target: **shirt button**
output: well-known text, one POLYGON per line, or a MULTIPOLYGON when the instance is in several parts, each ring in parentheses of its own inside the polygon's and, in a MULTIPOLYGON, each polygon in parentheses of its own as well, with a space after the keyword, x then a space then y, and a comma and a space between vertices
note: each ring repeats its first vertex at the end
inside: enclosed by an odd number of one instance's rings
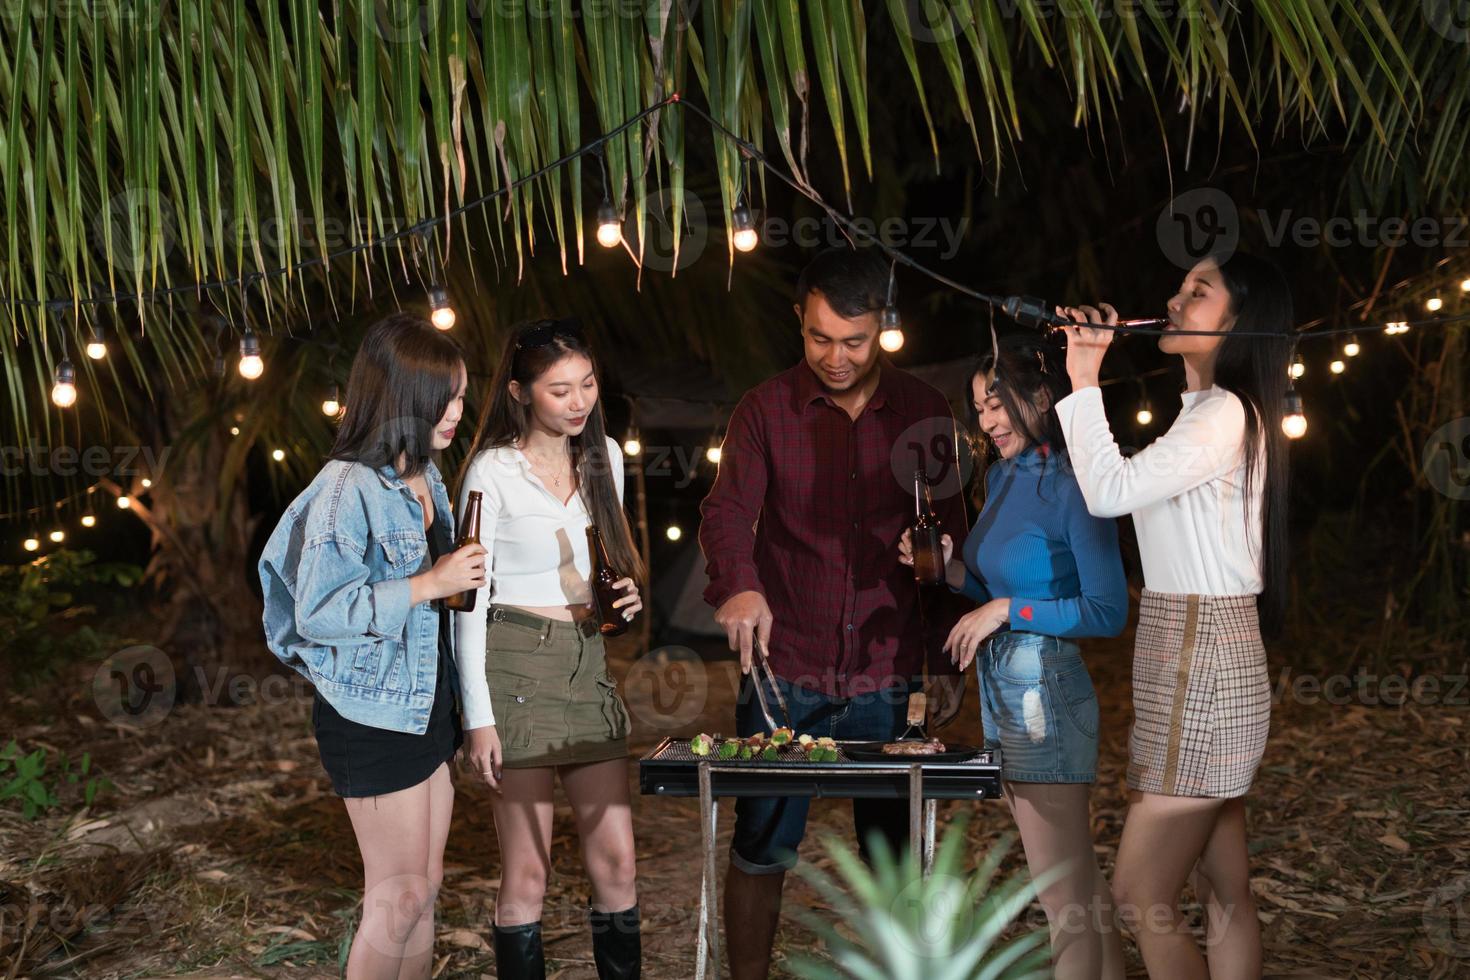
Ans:
POLYGON ((846 630, 850 632, 853 628, 853 624, 849 623, 850 624, 846 624, 846 630))
POLYGON ((853 471, 850 475, 850 479, 856 479, 858 475, 856 471, 853 471))

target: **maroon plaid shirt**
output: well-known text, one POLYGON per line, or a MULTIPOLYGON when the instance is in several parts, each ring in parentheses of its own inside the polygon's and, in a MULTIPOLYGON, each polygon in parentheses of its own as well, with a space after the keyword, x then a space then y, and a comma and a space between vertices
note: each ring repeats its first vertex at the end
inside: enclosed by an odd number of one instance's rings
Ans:
POLYGON ((773 670, 782 678, 841 698, 907 683, 920 673, 927 648, 931 673, 957 672, 939 648, 966 604, 941 585, 921 597, 910 567, 898 563, 898 539, 915 521, 914 471, 924 468, 944 531, 960 545, 968 530, 958 467, 954 420, 947 402, 934 388, 884 361, 876 391, 856 421, 833 402, 805 361, 747 392, 730 419, 716 482, 703 504, 700 537, 710 580, 704 599, 716 607, 735 594, 751 589, 764 594, 774 619, 768 650, 773 670))

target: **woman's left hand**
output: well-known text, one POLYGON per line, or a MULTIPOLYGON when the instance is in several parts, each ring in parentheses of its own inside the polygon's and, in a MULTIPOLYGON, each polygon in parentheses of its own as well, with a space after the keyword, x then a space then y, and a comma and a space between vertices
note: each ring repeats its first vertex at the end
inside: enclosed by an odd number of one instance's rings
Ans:
POLYGON ((633 579, 629 577, 620 580, 614 584, 614 588, 622 589, 627 594, 613 602, 613 608, 622 610, 624 620, 631 621, 634 617, 643 607, 639 591, 633 579))
MULTIPOLYGON (((1074 390, 1097 386, 1102 362, 1114 336, 1115 330, 1083 326, 1062 327, 1067 339, 1066 366, 1074 390)), ((1074 321, 1115 326, 1119 319, 1116 309, 1107 303, 1100 303, 1098 308, 1087 306, 1057 308, 1058 314, 1074 321)))
POLYGON ((963 672, 973 660, 981 643, 1009 619, 1009 598, 999 598, 992 600, 961 617, 951 631, 943 649, 950 654, 952 662, 957 663, 963 672))

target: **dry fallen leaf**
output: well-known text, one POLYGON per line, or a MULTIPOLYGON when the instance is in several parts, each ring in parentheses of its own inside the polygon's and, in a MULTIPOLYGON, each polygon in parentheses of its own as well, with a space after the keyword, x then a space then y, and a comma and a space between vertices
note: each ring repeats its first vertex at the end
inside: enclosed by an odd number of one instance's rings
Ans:
POLYGON ((1411 845, 1396 833, 1390 832, 1376 838, 1379 842, 1395 850, 1406 853, 1411 850, 1411 845))
POLYGON ((439 938, 443 941, 461 947, 482 951, 486 951, 490 948, 481 935, 469 929, 456 929, 441 934, 439 938))

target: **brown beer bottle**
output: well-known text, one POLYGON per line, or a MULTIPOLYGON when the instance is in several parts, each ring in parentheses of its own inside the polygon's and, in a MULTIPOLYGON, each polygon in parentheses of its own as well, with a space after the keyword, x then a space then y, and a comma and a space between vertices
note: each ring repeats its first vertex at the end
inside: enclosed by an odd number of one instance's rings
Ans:
POLYGON ((624 618, 620 609, 614 607, 613 603, 624 595, 623 591, 614 587, 615 583, 626 577, 623 573, 612 566, 607 555, 605 544, 597 527, 590 524, 586 530, 592 563, 591 583, 600 621, 600 633, 606 637, 618 636, 626 632, 630 622, 624 618))
POLYGON ((927 586, 937 585, 944 581, 944 561, 941 537, 941 520, 934 514, 930 488, 923 472, 915 470, 915 503, 917 520, 911 535, 915 578, 920 585, 927 586))
MULTIPOLYGON (((479 544, 481 532, 482 494, 478 491, 469 491, 465 512, 461 518, 454 547, 456 551, 470 544, 479 544)), ((472 589, 446 597, 441 601, 442 608, 459 612, 472 612, 476 606, 477 590, 472 589)))

